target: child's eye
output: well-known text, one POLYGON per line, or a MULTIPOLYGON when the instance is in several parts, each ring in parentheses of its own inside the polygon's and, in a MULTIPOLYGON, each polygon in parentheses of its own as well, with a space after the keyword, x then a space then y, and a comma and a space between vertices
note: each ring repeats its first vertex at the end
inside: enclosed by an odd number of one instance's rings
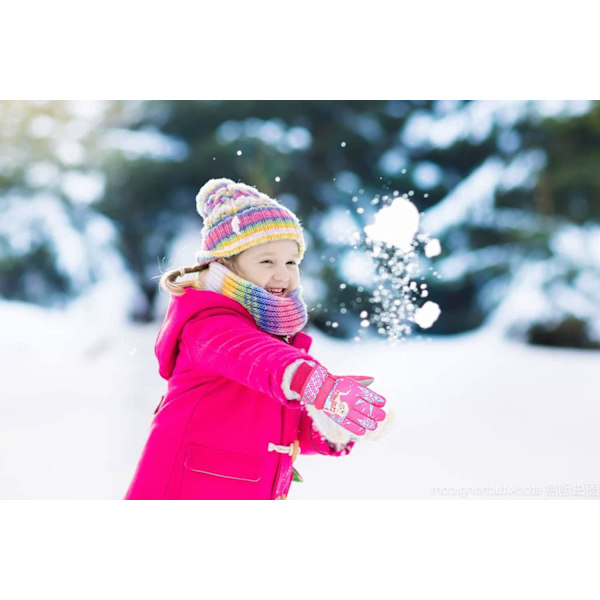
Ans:
POLYGON ((268 260, 264 260, 260 262, 262 263, 269 263, 273 261, 271 261, 267 259, 268 260))

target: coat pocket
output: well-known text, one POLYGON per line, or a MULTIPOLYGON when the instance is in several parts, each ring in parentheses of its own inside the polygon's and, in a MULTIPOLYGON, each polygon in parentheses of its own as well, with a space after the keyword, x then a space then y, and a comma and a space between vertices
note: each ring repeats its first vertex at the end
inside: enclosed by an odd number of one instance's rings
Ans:
POLYGON ((185 455, 183 480, 179 498, 184 499, 252 499, 257 497, 258 491, 258 483, 263 475, 265 459, 262 457, 194 444, 190 444, 185 455))
POLYGON ((190 444, 185 461, 185 468, 191 471, 224 478, 252 482, 257 482, 261 479, 264 465, 264 458, 195 444, 190 444))

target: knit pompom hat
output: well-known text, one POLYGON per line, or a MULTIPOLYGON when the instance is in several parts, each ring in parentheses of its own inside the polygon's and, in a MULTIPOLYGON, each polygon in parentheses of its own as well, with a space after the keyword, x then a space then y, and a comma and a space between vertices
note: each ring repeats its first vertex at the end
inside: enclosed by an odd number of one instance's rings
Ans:
POLYGON ((298 243, 298 259, 302 260, 305 250, 305 242, 301 225, 295 214, 283 205, 253 187, 224 178, 210 180, 202 186, 196 198, 197 211, 203 219, 202 240, 201 247, 196 256, 198 264, 205 265, 220 257, 230 257, 258 244, 279 240, 291 239, 298 243))

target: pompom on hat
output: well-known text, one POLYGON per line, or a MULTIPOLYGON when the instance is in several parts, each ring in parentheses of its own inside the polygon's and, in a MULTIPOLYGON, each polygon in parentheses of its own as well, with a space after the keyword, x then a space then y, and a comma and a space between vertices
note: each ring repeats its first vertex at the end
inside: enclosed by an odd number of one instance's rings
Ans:
POLYGON ((253 187, 224 178, 210 180, 203 185, 197 195, 196 202, 197 211, 204 221, 201 247, 195 256, 199 265, 206 265, 218 258, 230 257, 258 244, 279 240, 291 239, 297 242, 299 261, 303 258, 305 250, 305 242, 301 225, 295 214, 283 205, 253 187))

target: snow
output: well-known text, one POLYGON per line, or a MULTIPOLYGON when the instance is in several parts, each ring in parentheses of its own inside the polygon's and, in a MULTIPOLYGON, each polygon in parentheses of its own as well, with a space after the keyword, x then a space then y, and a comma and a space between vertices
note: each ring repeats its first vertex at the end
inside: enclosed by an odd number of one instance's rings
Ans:
POLYGON ((413 171, 413 178, 419 189, 426 190, 432 189, 442 181, 443 177, 443 171, 437 164, 430 162, 422 162, 416 164, 413 171))
POLYGON ((418 210, 414 204, 405 198, 399 197, 394 199, 391 204, 380 209, 374 216, 374 221, 372 225, 367 225, 364 229, 368 240, 383 242, 384 244, 398 248, 403 252, 410 252, 413 240, 419 228, 420 216, 418 210))
POLYGON ((502 179, 503 169, 503 162, 498 157, 489 157, 466 178, 453 188, 448 195, 425 213, 422 219, 422 225, 430 234, 440 235, 449 228, 464 221, 476 210, 484 213, 492 211, 494 204, 494 191, 502 179))
POLYGON ((323 238, 328 244, 335 245, 345 245, 354 244, 361 238, 360 230, 353 218, 347 212, 341 208, 334 208, 324 215, 319 222, 319 231, 323 238))
MULTIPOLYGON (((421 218, 417 208, 407 197, 397 197, 397 190, 391 204, 383 206, 375 215, 373 224, 364 227, 366 251, 365 257, 373 264, 374 274, 371 280, 377 285, 368 301, 375 305, 371 319, 378 333, 386 335, 389 341, 397 341, 413 332, 412 322, 423 328, 430 328, 441 313, 439 306, 431 301, 422 306, 417 305, 420 299, 428 296, 427 283, 417 285, 416 279, 423 279, 423 256, 429 258, 441 254, 441 245, 438 239, 430 237, 428 232, 419 233, 421 218)), ((363 320, 360 327, 367 328, 372 322, 363 320)), ((387 203, 389 196, 383 196, 382 200, 387 203)), ((409 191, 408 196, 414 195, 409 191)))
POLYGON ((535 497, 553 497, 555 486, 598 485, 595 457, 599 449, 596 425, 600 412, 590 375, 598 366, 598 355, 591 352, 528 347, 502 340, 486 331, 475 334, 429 341, 423 340, 406 343, 403 348, 387 352, 385 343, 365 342, 354 352, 340 353, 342 344, 320 339, 316 341, 323 350, 325 364, 374 376, 373 389, 386 396, 394 418, 389 432, 374 442, 363 442, 348 456, 329 466, 322 457, 302 457, 298 467, 306 482, 292 491, 292 496, 299 499, 314 498, 390 499, 471 496, 520 497, 516 486, 542 489, 535 497), (483 494, 485 486, 493 490, 483 494))
POLYGON ((293 126, 286 130, 286 125, 281 119, 272 119, 265 121, 258 118, 249 118, 242 121, 226 120, 217 129, 215 135, 217 142, 224 145, 237 141, 243 137, 255 138, 275 147, 281 152, 288 153, 294 150, 306 150, 312 143, 312 136, 307 128, 299 126, 293 126))
POLYGON ((438 256, 441 252, 441 245, 438 239, 434 238, 426 243, 424 247, 424 253, 427 258, 438 256))
POLYGON ((421 220, 422 227, 432 234, 441 235, 451 228, 463 223, 478 219, 495 218, 499 212, 494 205, 496 189, 508 190, 520 187, 531 188, 537 180, 537 176, 546 163, 546 155, 540 150, 531 150, 522 153, 507 163, 495 156, 489 157, 475 169, 434 206, 427 210, 421 220))
POLYGON ((543 117, 553 117, 557 118, 580 115, 589 110, 591 102, 578 100, 572 101, 543 101, 483 100, 469 102, 460 108, 450 104, 445 107, 439 104, 435 107, 441 114, 438 118, 423 110, 414 111, 407 121, 400 135, 400 142, 410 147, 429 146, 445 149, 463 138, 475 143, 479 143, 487 137, 494 125, 505 130, 510 130, 520 121, 528 117, 534 120, 538 120, 543 117))
MULTIPOLYGON (((374 265, 371 259, 365 253, 358 250, 347 250, 341 258, 339 265, 340 273, 346 282, 357 285, 374 283, 374 265)), ((303 277, 303 283, 305 278, 303 277)))
POLYGON ((44 160, 31 163, 25 168, 24 173, 26 184, 32 187, 51 187, 56 186, 60 183, 61 177, 61 173, 57 165, 45 160, 44 160))
MULTIPOLYGON (((7 243, 0 251, 0 255, 9 256, 12 260, 25 257, 39 245, 47 244, 49 251, 54 254, 53 258, 57 272, 68 280, 71 287, 79 293, 89 290, 91 281, 117 280, 128 289, 134 287, 123 259, 116 246, 117 232, 115 224, 108 218, 83 206, 77 216, 80 222, 77 228, 73 225, 73 219, 68 204, 57 194, 47 191, 39 191, 29 195, 11 193, 4 197, 4 217, 0 223, 0 235, 7 243)), ((37 295, 38 301, 49 305, 56 299, 41 290, 37 295)), ((36 293, 31 285, 30 292, 36 293)))
MULTIPOLYGON (((598 494, 597 456, 600 452, 600 437, 596 434, 600 415, 594 373, 598 370, 600 354, 590 351, 529 347, 504 339, 496 326, 472 334, 439 339, 413 336, 394 346, 382 339, 366 338, 357 343, 331 339, 310 327, 307 332, 314 337, 312 354, 335 373, 359 373, 374 376, 373 389, 387 398, 391 420, 377 440, 361 440, 350 455, 344 457, 300 456, 296 464, 305 481, 293 484, 289 499, 381 499, 467 497, 559 497, 598 494)), ((2 473, 1 498, 66 499, 119 499, 124 495, 145 442, 155 407, 166 387, 158 375, 152 347, 160 324, 134 325, 119 321, 111 324, 111 301, 107 295, 91 312, 82 304, 63 312, 12 302, 0 301, 0 355, 5 373, 0 410, 0 462, 2 473)))
POLYGON ((441 314, 441 310, 438 304, 428 300, 424 305, 416 309, 413 319, 415 323, 424 329, 430 328, 435 322, 441 314))
POLYGON ((105 176, 99 171, 90 171, 86 172, 74 171, 67 171, 62 176, 61 186, 66 195, 75 203, 88 204, 95 202, 103 197, 105 189, 105 176))
POLYGON ((514 334, 522 336, 525 329, 535 322, 558 322, 568 316, 574 316, 588 323, 589 333, 593 339, 600 340, 600 309, 597 300, 600 291, 599 252, 600 227, 593 225, 577 226, 562 223, 555 231, 549 242, 554 255, 548 258, 516 260, 510 256, 510 249, 488 248, 467 252, 459 251, 444 259, 438 265, 443 278, 447 280, 460 278, 477 264, 480 268, 512 262, 512 274, 510 282, 501 282, 483 290, 480 300, 487 311, 498 303, 498 297, 503 300, 487 319, 487 327, 499 331, 512 330, 514 334), (570 271, 579 273, 570 280, 570 271))
POLYGON ((408 165, 408 159, 405 153, 399 148, 392 148, 384 153, 380 158, 378 164, 379 168, 383 170, 388 175, 396 173, 408 165))
POLYGON ((159 160, 184 161, 188 155, 188 149, 186 143, 179 139, 165 135, 156 128, 149 126, 139 130, 117 129, 104 128, 100 138, 100 146, 106 149, 120 150, 127 159, 133 160, 143 157, 159 160))

